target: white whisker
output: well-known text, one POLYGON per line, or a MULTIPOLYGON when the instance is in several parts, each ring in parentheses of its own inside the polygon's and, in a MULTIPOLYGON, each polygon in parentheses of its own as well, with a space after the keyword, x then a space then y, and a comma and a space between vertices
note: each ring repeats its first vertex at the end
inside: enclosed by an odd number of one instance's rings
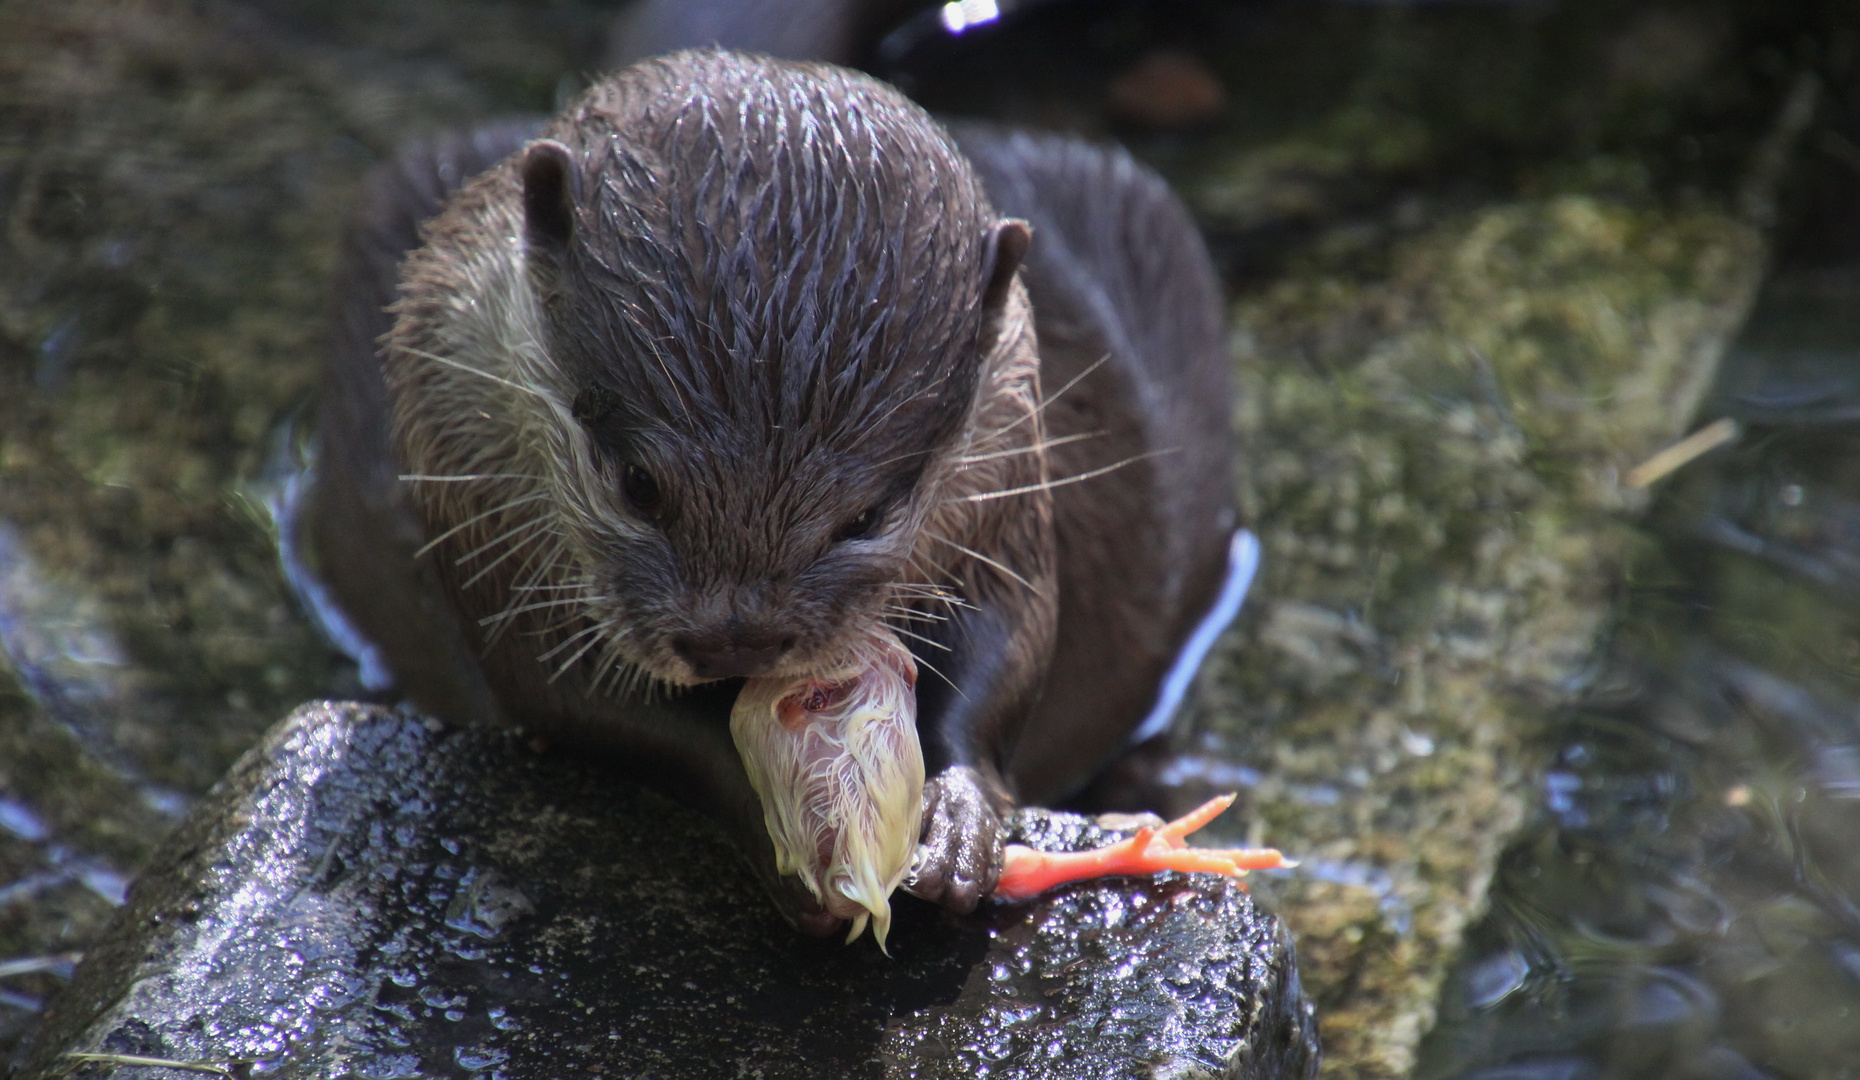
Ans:
POLYGON ((535 533, 515 544, 463 582, 459 587, 462 591, 470 588, 508 559, 521 552, 539 539, 548 535, 548 532, 535 533))
POLYGON ((568 605, 578 605, 582 603, 582 597, 564 597, 513 607, 508 607, 494 616, 488 616, 479 620, 479 625, 483 626, 499 621, 513 618, 518 615, 535 610, 541 610, 568 605))
POLYGON ((890 628, 892 632, 904 637, 910 638, 945 652, 953 651, 951 646, 893 624, 890 628))
POLYGON ((591 634, 596 634, 605 628, 605 623, 597 623, 586 627, 580 631, 564 640, 546 652, 537 657, 539 662, 546 662, 569 647, 576 641, 591 634))
POLYGON ((995 569, 1022 585, 1037 596, 1045 595, 1032 582, 1011 568, 995 559, 976 550, 939 535, 925 531, 925 535, 946 544, 995 569))
MULTIPOLYGON (((519 577, 528 575, 527 580, 533 582, 549 570, 565 548, 566 542, 560 534, 552 532, 537 535, 556 535, 556 543, 546 548, 534 546, 518 570, 519 577), (532 564, 536 568, 531 571, 532 564)), ((522 597, 513 597, 498 617, 495 627, 487 637, 487 645, 494 644, 514 622, 513 610, 522 597)), ((519 585, 510 591, 514 593, 526 591, 525 586, 519 585)), ((580 598, 587 599, 585 594, 580 598)), ((523 546, 529 546, 527 542, 523 546)))
MULTIPOLYGON (((585 644, 571 655, 550 676, 546 682, 552 684, 564 674, 578 663, 587 652, 602 642, 603 638, 598 633, 585 644)), ((604 622, 590 629, 597 631, 605 631, 610 627, 604 622)))
POLYGON ((914 650, 911 650, 913 659, 918 666, 928 671, 953 689, 959 697, 968 700, 967 695, 960 686, 953 681, 938 668, 914 650))
POLYGON ((886 616, 913 622, 932 623, 948 622, 949 616, 894 604, 886 604, 881 609, 886 616))
POLYGON ((1097 478, 1140 461, 1179 452, 1181 448, 1169 448, 1136 455, 1112 464, 1080 474, 1030 485, 996 491, 960 496, 960 501, 979 502, 1031 493, 1056 488, 1097 478))
POLYGON ((1015 456, 1043 452, 1054 447, 1107 435, 1108 431, 1100 430, 1052 438, 1036 444, 979 454, 967 455, 956 459, 960 464, 968 465, 1015 456))
MULTIPOLYGON (((454 565, 460 567, 481 556, 496 546, 507 542, 513 537, 523 532, 533 530, 538 526, 548 524, 548 518, 538 517, 517 524, 471 551, 461 555, 454 560, 454 565)), ((534 540, 538 534, 533 533, 531 537, 512 547, 511 551, 516 551, 534 540)), ((501 558, 511 553, 507 552, 501 558)))
POLYGON ((493 382, 547 401, 547 396, 534 389, 448 357, 402 345, 393 345, 392 347, 402 352, 479 376, 493 382))
POLYGON ((1076 387, 1086 378, 1110 360, 1112 354, 1106 353, 1054 393, 1045 397, 1041 402, 1028 412, 1007 425, 988 434, 988 438, 996 438, 1005 435, 1024 423, 1042 414, 1047 407, 1076 387))
POLYGON ((538 587, 540 582, 547 576, 550 570, 557 568, 567 549, 567 538, 560 533, 552 530, 550 534, 556 539, 549 547, 533 549, 518 569, 517 574, 518 584, 512 587, 512 591, 527 591, 538 587))
POLYGON ((416 559, 422 557, 447 539, 476 523, 494 515, 505 512, 516 506, 548 497, 545 493, 535 492, 518 497, 481 512, 449 529, 420 548, 415 554, 416 559))
POLYGON ((539 482, 544 478, 523 474, 491 473, 442 475, 420 474, 400 474, 397 479, 407 482, 462 482, 505 479, 534 481, 539 482))

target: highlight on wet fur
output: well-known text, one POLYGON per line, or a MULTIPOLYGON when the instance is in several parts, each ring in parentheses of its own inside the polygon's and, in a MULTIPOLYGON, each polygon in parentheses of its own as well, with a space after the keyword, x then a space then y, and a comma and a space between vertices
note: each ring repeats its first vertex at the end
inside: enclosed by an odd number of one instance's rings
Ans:
POLYGON ((763 809, 781 874, 795 874, 830 914, 852 920, 847 942, 857 939, 869 922, 880 948, 884 951, 891 918, 889 899, 909 868, 920 830, 925 770, 916 728, 915 665, 909 652, 887 632, 879 631, 834 669, 819 677, 749 679, 737 699, 731 718, 732 735, 763 809))

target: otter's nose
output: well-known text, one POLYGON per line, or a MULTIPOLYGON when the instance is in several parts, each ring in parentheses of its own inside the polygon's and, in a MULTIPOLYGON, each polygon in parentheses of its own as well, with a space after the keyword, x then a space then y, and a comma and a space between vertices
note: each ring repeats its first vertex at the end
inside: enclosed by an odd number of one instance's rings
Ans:
POLYGON ((692 668, 697 677, 704 680, 732 677, 753 677, 765 671, 794 644, 794 637, 767 632, 713 632, 674 637, 672 647, 692 668))

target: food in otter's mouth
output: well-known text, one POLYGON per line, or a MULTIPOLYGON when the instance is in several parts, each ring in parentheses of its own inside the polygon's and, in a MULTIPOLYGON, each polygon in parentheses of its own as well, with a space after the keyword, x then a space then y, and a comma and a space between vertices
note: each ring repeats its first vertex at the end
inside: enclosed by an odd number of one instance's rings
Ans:
MULTIPOLYGON (((853 921, 846 941, 857 939, 869 921, 883 951, 891 918, 889 896, 908 872, 921 827, 924 763, 916 729, 915 665, 908 651, 889 633, 881 633, 831 671, 817 677, 748 679, 732 708, 731 731, 751 782, 760 799, 781 874, 796 874, 829 913, 853 921)), ((1022 902, 1063 884, 1105 876, 1144 876, 1167 870, 1242 876, 1249 870, 1295 866, 1274 849, 1203 849, 1187 847, 1184 839, 1213 820, 1235 800, 1229 793, 1162 827, 1143 827, 1130 839, 1085 852, 1043 852, 1013 844, 1005 847, 1003 872, 991 896, 1003 902, 1022 902)))
POLYGON ((749 679, 732 709, 731 733, 761 804, 780 874, 796 874, 831 915, 852 920, 848 943, 861 935, 869 918, 882 951, 892 917, 888 898, 908 871, 920 831, 925 768, 916 726, 916 667, 908 651, 891 635, 880 631, 836 669, 815 677, 749 679))

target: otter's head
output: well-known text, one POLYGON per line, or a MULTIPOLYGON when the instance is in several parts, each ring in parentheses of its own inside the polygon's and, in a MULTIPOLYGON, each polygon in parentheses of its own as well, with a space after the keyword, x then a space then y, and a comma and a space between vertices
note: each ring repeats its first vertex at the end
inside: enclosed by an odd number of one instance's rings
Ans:
POLYGON ((970 168, 938 124, 892 89, 850 71, 721 53, 686 53, 636 67, 597 87, 521 154, 518 167, 527 266, 543 310, 547 363, 531 374, 555 414, 545 426, 560 443, 546 457, 548 499, 587 592, 587 617, 607 628, 613 657, 656 679, 685 684, 725 677, 801 675, 833 663, 879 626, 968 431, 981 379, 1028 235, 1025 224, 996 217, 970 168))

